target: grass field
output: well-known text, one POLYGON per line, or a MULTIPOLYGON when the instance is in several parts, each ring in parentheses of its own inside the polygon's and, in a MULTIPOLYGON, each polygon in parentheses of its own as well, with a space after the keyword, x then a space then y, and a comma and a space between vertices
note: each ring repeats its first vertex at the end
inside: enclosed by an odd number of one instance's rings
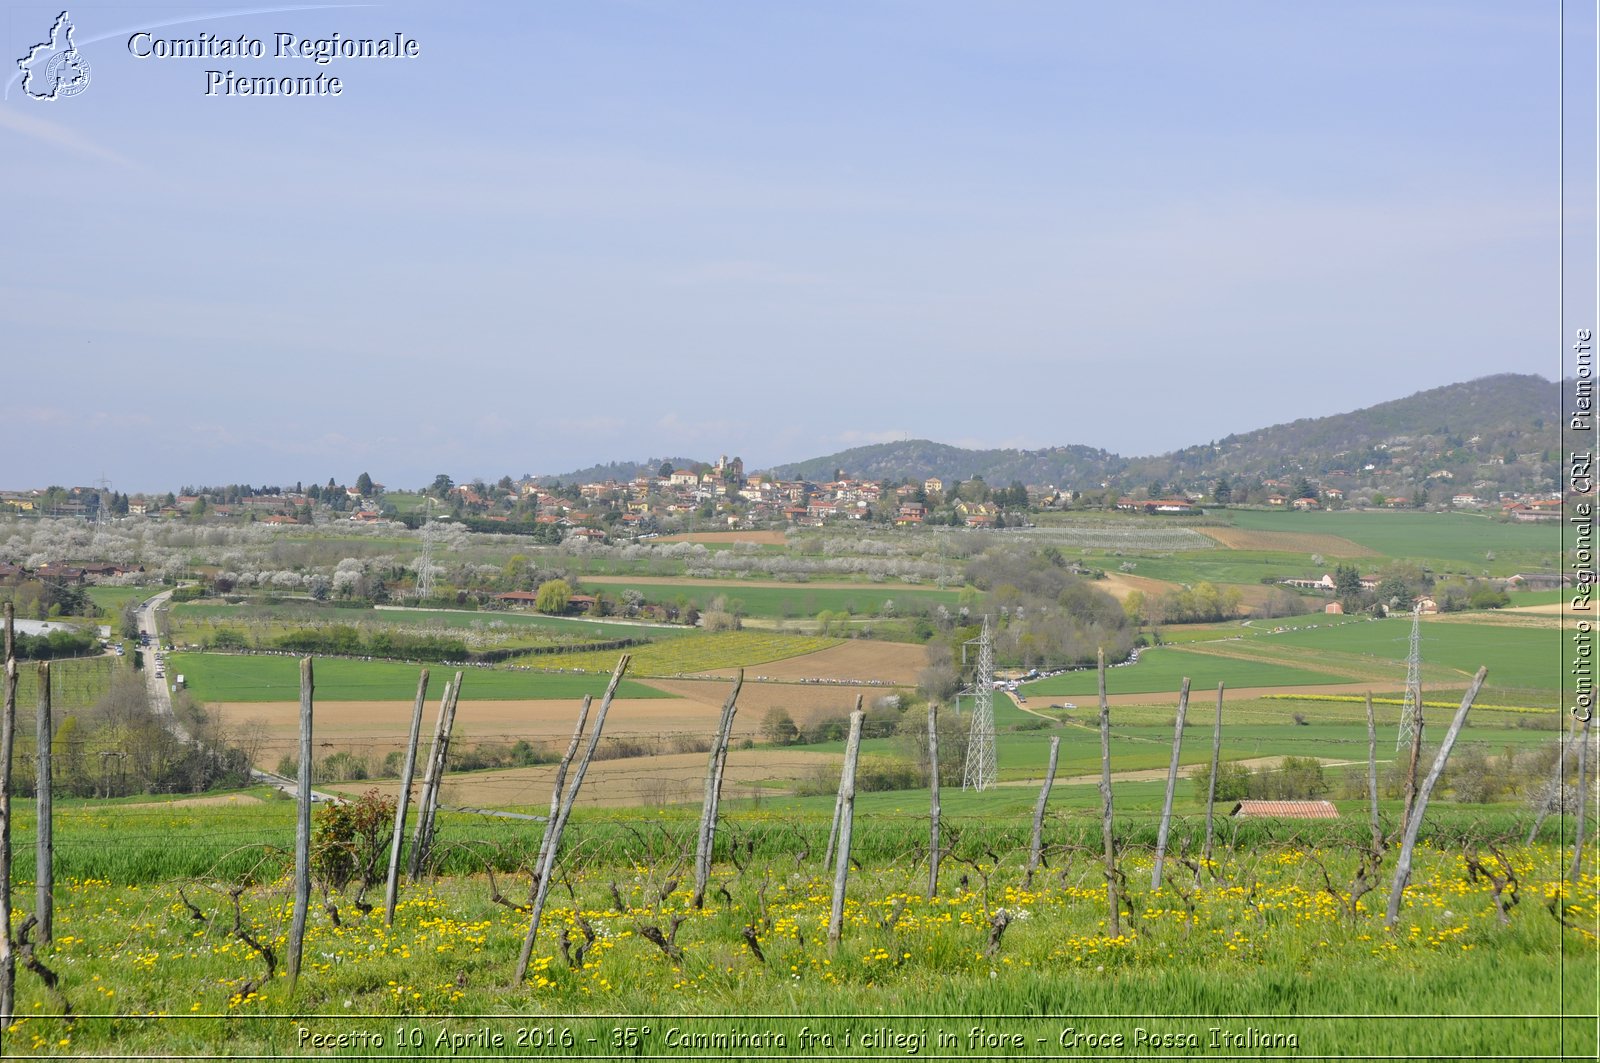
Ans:
MULTIPOLYGON (((630 675, 680 675, 727 668, 748 667, 810 653, 840 644, 842 640, 812 635, 797 635, 758 631, 731 631, 727 632, 701 632, 661 643, 637 647, 631 650, 630 675)), ((514 663, 535 669, 558 670, 610 671, 616 664, 616 651, 597 652, 528 657, 519 659, 514 663)))
MULTIPOLYGON (((169 677, 182 674, 193 696, 203 702, 281 702, 299 698, 299 662, 295 657, 181 653, 168 656, 167 669, 169 677)), ((315 697, 329 701, 404 701, 415 696, 420 665, 339 658, 316 658, 314 665, 315 697)), ((498 669, 471 668, 463 679, 464 697, 470 700, 580 699, 585 694, 601 695, 607 682, 604 675, 557 674, 498 669)), ((617 696, 628 698, 662 698, 670 695, 624 679, 617 696)), ((433 689, 440 690, 456 669, 443 666, 431 666, 433 689)), ((607 672, 616 665, 618 654, 612 652, 607 672)))
POLYGON ((590 644, 619 639, 664 639, 691 632, 689 627, 624 623, 546 616, 524 612, 426 609, 346 609, 321 607, 311 602, 280 602, 272 604, 227 604, 208 602, 178 604, 172 610, 172 638, 179 644, 209 646, 220 631, 229 630, 243 635, 248 646, 273 647, 275 639, 287 633, 309 627, 348 625, 370 637, 373 632, 391 631, 461 639, 470 650, 507 650, 590 644))
MULTIPOLYGON (((950 794, 943 874, 929 899, 926 867, 909 857, 926 841, 926 810, 897 795, 864 795, 858 807, 840 944, 828 947, 830 877, 821 864, 833 799, 811 798, 780 814, 749 801, 728 805, 705 907, 691 905, 682 856, 693 847, 694 812, 580 813, 573 821, 525 984, 510 983, 527 916, 491 899, 495 889, 518 898, 527 891, 526 856, 538 843, 538 824, 447 816, 440 839, 441 877, 402 886, 393 927, 355 905, 353 889, 333 890, 310 907, 301 977, 293 990, 284 974, 293 804, 277 801, 221 807, 67 803, 58 810, 55 940, 35 953, 61 980, 55 991, 19 967, 17 1021, 6 1032, 7 1058, 189 1055, 215 1059, 325 1054, 309 1037, 361 1034, 370 1040, 336 1054, 440 1059, 484 1056, 764 1058, 1020 1058, 1040 1040, 1059 1059, 1067 1029, 1077 1032, 1067 1057, 1108 1058, 1082 1035, 1135 1037, 1142 1031, 1207 1042, 1213 1028, 1294 1038, 1266 1054, 1301 1058, 1594 1056, 1595 874, 1564 885, 1565 851, 1552 841, 1526 847, 1506 841, 1520 829, 1503 811, 1447 815, 1434 840, 1467 837, 1501 845, 1516 871, 1522 903, 1500 919, 1488 880, 1469 874, 1455 845, 1422 845, 1396 933, 1381 927, 1387 885, 1346 909, 1347 884, 1364 824, 1221 824, 1215 864, 1198 880, 1174 855, 1162 890, 1151 888, 1153 821, 1119 819, 1125 906, 1118 935, 1109 932, 1097 810, 1052 802, 1040 875, 1024 882, 1030 793, 950 794), (766 1038, 759 1051, 689 1038, 733 1032, 766 1038), (1021 1048, 985 1048, 992 1036, 1022 1036, 1021 1048), (891 1048, 861 1043, 888 1030, 901 1037, 891 1048), (274 949, 272 975, 251 940, 274 949)), ((1174 849, 1194 853, 1202 822, 1190 808, 1174 831, 1174 849)), ((30 803, 18 802, 20 847, 31 845, 30 803)), ((1221 1054, 1253 1059, 1259 1045, 1221 1054)), ((1150 1044, 1130 1055, 1171 1054, 1150 1044)))
POLYGON ((1439 569, 1477 573, 1484 569, 1504 576, 1523 569, 1559 569, 1560 533, 1559 522, 1537 523, 1502 522, 1482 514, 1391 511, 1274 512, 1232 509, 1227 516, 1238 529, 1318 533, 1335 535, 1357 543, 1384 557, 1426 562, 1439 569))
POLYGON ((158 592, 162 588, 154 587, 91 586, 86 588, 89 598, 104 611, 105 615, 101 619, 114 625, 123 606, 129 601, 141 601, 158 592))
MULTIPOLYGON (((1459 675, 1462 686, 1482 666, 1488 666, 1491 685, 1498 689, 1557 690, 1563 670, 1564 639, 1558 626, 1527 629, 1491 624, 1424 622, 1420 628, 1420 656, 1426 665, 1451 669, 1459 675)), ((1309 651, 1313 655, 1320 651, 1360 654, 1403 666, 1409 652, 1410 621, 1402 617, 1383 620, 1311 627, 1265 636, 1264 643, 1309 651)))
MULTIPOLYGON (((1107 687, 1110 694, 1178 691, 1183 676, 1190 676, 1194 690, 1214 689, 1217 683, 1225 681, 1230 687, 1258 687, 1329 684, 1344 681, 1344 676, 1314 670, 1314 659, 1309 657, 1305 668, 1255 661, 1225 659, 1194 653, 1179 647, 1162 646, 1144 650, 1135 664, 1107 668, 1107 687)), ((1099 687, 1095 670, 1091 669, 1024 684, 1021 689, 1031 698, 1052 698, 1062 696, 1086 697, 1094 695, 1099 687)))

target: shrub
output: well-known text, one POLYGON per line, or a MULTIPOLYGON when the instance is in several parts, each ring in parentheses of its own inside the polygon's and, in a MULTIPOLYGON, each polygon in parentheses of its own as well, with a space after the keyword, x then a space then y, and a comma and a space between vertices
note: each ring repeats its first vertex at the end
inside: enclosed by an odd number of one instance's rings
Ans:
POLYGON ((326 805, 316 812, 312 841, 311 859, 313 872, 326 889, 342 890, 350 881, 359 879, 364 888, 374 885, 381 879, 386 865, 396 809, 395 799, 381 794, 373 788, 354 801, 326 805))

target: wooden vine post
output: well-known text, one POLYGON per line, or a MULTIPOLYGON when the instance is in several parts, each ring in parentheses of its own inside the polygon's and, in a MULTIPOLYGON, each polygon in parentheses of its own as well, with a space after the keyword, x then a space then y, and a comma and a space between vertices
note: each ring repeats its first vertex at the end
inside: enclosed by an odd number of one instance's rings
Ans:
POLYGON ((1036 804, 1033 818, 1029 860, 1025 875, 1024 889, 1031 889, 1034 875, 1040 865, 1042 857, 1042 833, 1047 804, 1057 768, 1060 742, 1059 736, 1052 736, 1050 744, 1046 774, 1036 804))
POLYGON ((1475 699, 1486 678, 1487 667, 1480 667, 1467 691, 1430 769, 1417 794, 1416 802, 1404 829, 1404 837, 1388 904, 1385 927, 1392 931, 1397 920, 1402 896, 1410 875, 1413 850, 1430 796, 1444 770, 1450 753, 1475 699))
POLYGON ((413 835, 411 850, 407 865, 407 874, 413 883, 419 881, 421 870, 421 846, 424 828, 423 813, 432 788, 436 765, 436 754, 443 741, 444 729, 454 683, 447 681, 441 699, 418 798, 419 810, 417 827, 413 835))
POLYGON ((8 600, 4 605, 4 674, 3 711, 0 715, 0 912, 5 914, 0 920, 0 1029, 10 1025, 14 1010, 15 948, 10 925, 12 860, 11 831, 11 790, 18 676, 15 654, 14 605, 8 600))
POLYGON ((386 880, 385 903, 385 926, 392 926, 397 899, 399 867, 414 776, 416 755, 420 734, 420 728, 430 677, 429 669, 421 669, 401 775, 386 880))
MULTIPOLYGON (((608 711, 619 685, 631 659, 630 655, 624 654, 620 658, 604 693, 594 726, 572 779, 564 794, 558 810, 546 826, 545 839, 541 845, 539 865, 536 869, 537 878, 529 923, 524 939, 512 985, 520 985, 525 981, 560 846, 561 838, 600 738, 608 711)), ((586 697, 574 737, 574 744, 581 733, 589 704, 586 697)))
MULTIPOLYGON (((1212 857, 1214 837, 1214 809, 1217 779, 1219 767, 1222 727, 1222 717, 1224 698, 1224 682, 1219 682, 1218 687, 1210 766, 1210 774, 1207 797, 1205 838, 1202 861, 1202 865, 1210 863, 1212 857)), ((1196 878, 1198 882, 1199 872, 1197 868, 1196 878)))
POLYGON ((742 686, 744 672, 742 668, 737 671, 732 689, 723 707, 716 738, 709 754, 703 806, 697 841, 695 868, 695 884, 691 904, 697 909, 702 908, 709 879, 717 821, 720 793, 738 695, 742 686))
POLYGON ((592 702, 592 695, 585 695, 581 702, 579 714, 570 743, 557 767, 554 778, 550 808, 540 846, 535 858, 530 903, 536 896, 553 835, 552 827, 558 820, 570 765, 582 740, 592 702))
POLYGON ((1113 827, 1113 805, 1110 762, 1110 718, 1103 647, 1097 651, 1099 707, 1099 724, 1101 751, 1101 773, 1100 790, 1102 801, 1102 831, 1109 910, 1108 930, 1112 938, 1120 937, 1120 902, 1116 863, 1113 827))
POLYGON ((420 880, 432 847, 437 812, 444 774, 447 769, 449 747, 464 673, 458 670, 452 683, 447 685, 437 728, 437 739, 430 751, 428 777, 419 801, 418 824, 408 871, 413 882, 420 880))
POLYGON ((1177 709, 1172 748, 1162 813, 1158 830, 1158 836, 1152 878, 1152 890, 1160 890, 1170 826, 1172 808, 1177 780, 1190 684, 1190 678, 1185 676, 1182 681, 1177 709))
POLYGON ((860 707, 861 699, 858 694, 857 707, 850 716, 850 725, 839 791, 841 813, 839 819, 839 839, 834 872, 834 882, 828 932, 830 950, 836 948, 842 936, 843 907, 849 870, 856 769, 864 714, 860 707))
POLYGON ((312 658, 308 656, 300 661, 300 753, 298 773, 293 912, 291 928, 287 946, 287 970, 290 997, 294 994, 300 969, 310 894, 310 859, 313 747, 313 673, 312 658))
MULTIPOLYGON (((835 855, 843 812, 844 796, 842 787, 836 795, 836 801, 824 858, 824 869, 832 869, 835 865, 835 855)), ((857 694, 853 712, 858 713, 862 711, 863 701, 863 695, 857 694)))
POLYGON ((1565 807, 1564 794, 1566 762, 1569 751, 1578 739, 1580 731, 1578 723, 1574 720, 1569 728, 1569 732, 1559 745, 1547 799, 1541 801, 1536 817, 1524 844, 1532 845, 1549 813, 1556 807, 1565 807))
MULTIPOLYGON (((1404 830, 1411 820, 1417 798, 1418 786, 1418 775, 1425 725, 1421 700, 1420 686, 1408 688, 1415 710, 1413 732, 1405 784, 1401 830, 1404 830)), ((1406 711, 1402 706, 1402 714, 1406 711)))
POLYGON ((38 665, 38 693, 36 763, 36 898, 35 913, 39 943, 50 943, 53 939, 53 728, 53 717, 50 664, 47 660, 38 665))
POLYGON ((938 704, 930 701, 928 711, 928 736, 930 796, 929 880, 927 894, 927 899, 931 900, 937 892, 940 860, 940 821, 941 817, 940 800, 937 725, 938 704))

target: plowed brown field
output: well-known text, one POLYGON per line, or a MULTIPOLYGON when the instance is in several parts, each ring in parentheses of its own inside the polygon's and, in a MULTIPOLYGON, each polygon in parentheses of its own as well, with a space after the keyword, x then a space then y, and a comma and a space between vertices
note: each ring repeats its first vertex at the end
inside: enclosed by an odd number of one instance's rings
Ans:
MULTIPOLYGON (((856 696, 861 694, 869 707, 875 699, 896 692, 890 687, 871 685, 752 682, 747 680, 739 697, 734 731, 736 736, 758 735, 763 718, 772 708, 783 708, 802 726, 826 716, 847 713, 853 708, 856 696)), ((685 700, 699 703, 711 719, 705 734, 713 729, 730 686, 725 681, 659 680, 651 685, 678 695, 685 700)))
POLYGON ((1343 537, 1320 533, 1264 531, 1224 527, 1200 527, 1195 529, 1230 549, 1316 554, 1338 557, 1356 557, 1375 556, 1375 552, 1343 537))
MULTIPOLYGON (((706 753, 688 753, 592 762, 580 790, 580 806, 645 806, 701 800, 707 766, 706 753)), ((547 809, 554 776, 554 764, 541 766, 447 776, 441 788, 441 803, 447 807, 490 807, 523 806, 547 809)), ((724 777, 723 799, 755 797, 776 784, 782 793, 796 780, 809 777, 821 764, 836 772, 840 756, 806 751, 729 750, 724 777)), ((375 786, 391 797, 399 792, 393 780, 324 788, 332 792, 356 796, 375 786)))
MULTIPOLYGON (((579 701, 462 701, 458 708, 453 741, 458 749, 484 742, 513 743, 519 739, 565 746, 578 716, 579 701)), ((683 699, 617 699, 611 706, 603 733, 606 737, 659 743, 668 749, 677 736, 712 736, 729 687, 720 681, 685 685, 698 688, 696 696, 683 699)), ((314 739, 321 757, 339 751, 358 752, 378 763, 391 750, 404 749, 413 703, 398 701, 318 703, 315 708, 314 739)), ((299 702, 233 703, 214 706, 226 726, 236 734, 258 720, 264 726, 266 739, 257 766, 275 768, 278 758, 295 748, 299 731, 299 702)), ((760 716, 741 712, 735 726, 736 738, 759 732, 760 716)), ((421 740, 426 745, 437 717, 436 703, 426 709, 421 740)))

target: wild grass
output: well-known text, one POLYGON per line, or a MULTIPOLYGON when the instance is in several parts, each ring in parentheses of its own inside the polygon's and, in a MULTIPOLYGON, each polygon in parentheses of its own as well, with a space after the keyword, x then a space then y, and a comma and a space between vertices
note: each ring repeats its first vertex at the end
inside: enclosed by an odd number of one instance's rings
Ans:
MULTIPOLYGON (((1152 891, 1147 835, 1119 830, 1125 902, 1120 934, 1110 934, 1095 815, 1049 819, 1045 868, 1024 883, 1026 816, 955 817, 939 891, 929 900, 917 836, 863 812, 838 948, 826 944, 831 876, 820 866, 828 813, 778 816, 738 806, 727 813, 705 908, 690 905, 683 855, 692 842, 693 812, 587 816, 575 822, 524 985, 509 984, 527 916, 492 899, 526 900, 526 863, 489 879, 483 866, 404 886, 392 929, 346 890, 313 900, 299 986, 283 977, 290 888, 265 860, 249 878, 234 867, 140 883, 59 874, 54 941, 35 955, 62 978, 57 992, 23 971, 7 1054, 51 1056, 227 1051, 230 1055, 308 1053, 299 1030, 385 1037, 384 1055, 420 1029, 424 1044, 404 1055, 439 1058, 541 1037, 559 1054, 682 1054, 684 1035, 742 1032, 784 1042, 781 1054, 846 1054, 843 1037, 955 1038, 960 1055, 982 1055, 986 1036, 1042 1038, 1059 1052, 1064 1032, 1209 1037, 1212 1028, 1294 1035, 1297 1055, 1541 1055, 1592 1050, 1592 1026, 1526 1016, 1593 1015, 1595 875, 1563 885, 1564 850, 1550 843, 1524 848, 1486 828, 1473 831, 1479 845, 1497 844, 1517 877, 1520 901, 1502 922, 1490 883, 1467 870, 1459 838, 1440 832, 1422 847, 1397 931, 1382 929, 1382 892, 1345 904, 1359 829, 1248 830, 1223 837, 1213 865, 1193 865, 1193 838, 1169 863, 1165 887, 1152 891), (489 1044, 452 1046, 448 1036, 484 1032, 489 1044), (273 975, 247 938, 274 951, 273 975)), ((713 1042, 702 1058, 735 1054, 713 1042)))

